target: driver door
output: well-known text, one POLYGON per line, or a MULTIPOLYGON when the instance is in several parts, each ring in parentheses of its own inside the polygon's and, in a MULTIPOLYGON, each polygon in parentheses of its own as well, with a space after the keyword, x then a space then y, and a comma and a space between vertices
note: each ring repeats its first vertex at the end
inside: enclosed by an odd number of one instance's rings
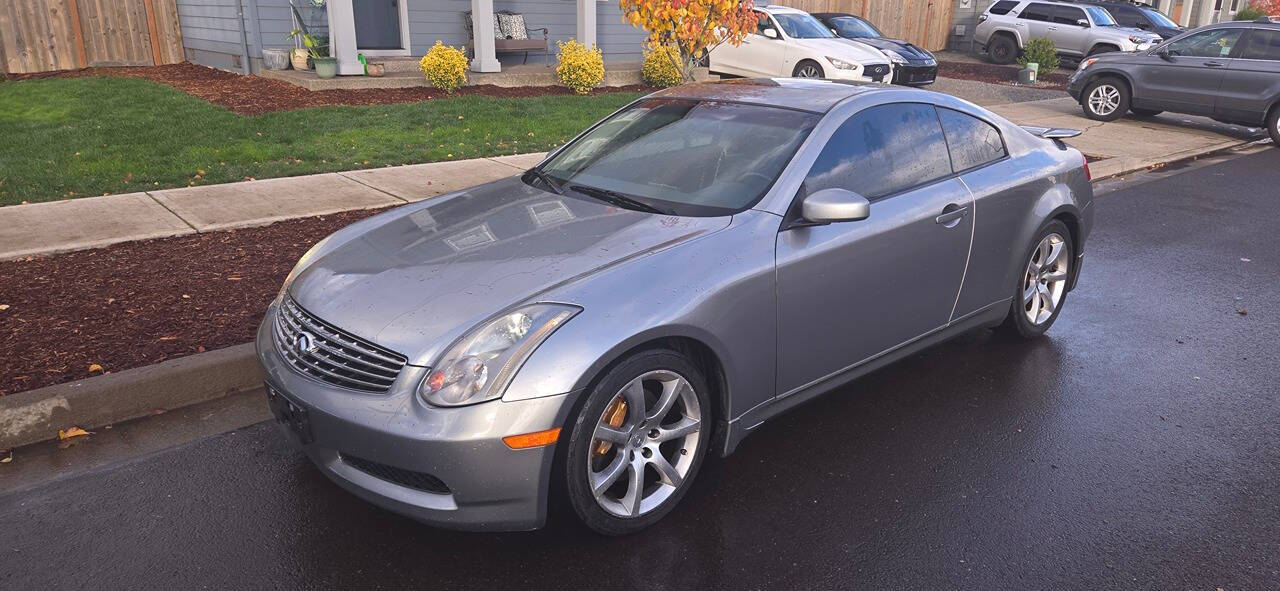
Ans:
POLYGON ((808 174, 799 197, 834 186, 856 192, 871 200, 870 217, 864 220, 815 226, 790 227, 781 231, 775 244, 778 309, 777 390, 780 397, 819 381, 946 325, 954 308, 966 268, 973 229, 973 197, 962 182, 953 177, 948 150, 935 108, 927 104, 900 103, 871 107, 852 116, 834 134, 808 174))
POLYGON ((1232 62, 1232 53, 1244 29, 1238 28, 1220 28, 1199 32, 1161 46, 1162 56, 1153 52, 1143 57, 1146 65, 1135 70, 1137 102, 1147 108, 1199 115, 1212 115, 1225 74, 1232 62))
POLYGON ((757 76, 774 77, 791 73, 781 74, 785 53, 785 42, 781 37, 781 30, 766 13, 756 11, 758 22, 755 32, 747 35, 738 47, 728 43, 720 45, 712 53, 712 70, 743 76, 757 76), (774 29, 778 35, 777 39, 768 38, 762 33, 767 29, 774 29))

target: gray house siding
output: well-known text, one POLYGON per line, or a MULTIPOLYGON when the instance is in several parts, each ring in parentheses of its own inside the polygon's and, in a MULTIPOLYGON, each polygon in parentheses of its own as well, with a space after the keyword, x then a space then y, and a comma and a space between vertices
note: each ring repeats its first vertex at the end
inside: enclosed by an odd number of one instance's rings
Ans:
MULTIPOLYGON (((194 63, 241 72, 244 55, 241 26, 247 41, 249 64, 253 72, 260 71, 262 48, 288 48, 294 45, 285 38, 293 26, 288 0, 178 0, 177 6, 187 60, 194 63), (239 5, 243 5, 244 19, 238 18, 239 5)), ((464 25, 463 13, 471 9, 471 0, 407 0, 411 54, 423 55, 437 39, 454 46, 470 46, 464 25)), ((508 10, 523 14, 529 27, 548 27, 552 55, 530 54, 529 63, 554 62, 555 44, 575 37, 577 16, 575 0, 493 0, 494 10, 508 10)), ((616 2, 598 2, 597 7, 597 42, 607 63, 639 61, 645 33, 625 22, 616 2)), ((313 33, 327 34, 326 10, 312 7, 309 2, 300 2, 297 10, 313 33)), ((522 63, 523 54, 503 54, 498 56, 505 65, 522 63)))
POLYGON ((961 0, 954 0, 952 25, 948 41, 948 49, 959 51, 969 51, 973 45, 973 29, 977 25, 978 17, 996 0, 972 0, 966 4, 961 0), (963 27, 963 35, 956 35, 958 27, 963 27))

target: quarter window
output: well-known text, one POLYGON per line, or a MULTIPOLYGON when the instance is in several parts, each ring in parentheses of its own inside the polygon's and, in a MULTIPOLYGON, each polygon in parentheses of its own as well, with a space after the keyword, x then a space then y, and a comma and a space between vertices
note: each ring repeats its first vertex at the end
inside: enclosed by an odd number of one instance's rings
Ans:
POLYGON ((898 103, 869 108, 851 117, 833 135, 811 169, 805 181, 806 191, 813 192, 829 188, 841 188, 858 193, 870 199, 876 199, 929 183, 952 174, 946 143, 934 107, 928 104, 898 103))
POLYGON ((1007 154, 1001 135, 995 127, 982 120, 954 110, 939 107, 937 110, 949 149, 953 169, 957 174, 1001 159, 1007 154))
POLYGON ((1250 33, 1240 57, 1246 59, 1280 61, 1280 30, 1253 29, 1250 33))

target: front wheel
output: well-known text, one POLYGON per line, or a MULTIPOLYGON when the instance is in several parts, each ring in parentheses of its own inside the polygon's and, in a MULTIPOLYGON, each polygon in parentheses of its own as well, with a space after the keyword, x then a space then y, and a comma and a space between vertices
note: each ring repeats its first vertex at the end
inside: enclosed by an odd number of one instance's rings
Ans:
POLYGON ((1056 320, 1065 301, 1074 258, 1070 232, 1063 222, 1055 220, 1039 232, 1026 258, 1026 264, 1014 292, 1013 302, 1002 328, 1006 332, 1025 338, 1035 338, 1044 334, 1056 320))
POLYGON ((797 64, 793 71, 792 76, 799 78, 824 78, 824 72, 820 64, 811 60, 804 60, 797 64))
POLYGON ((689 488, 709 448, 712 419, 708 385, 697 365, 685 355, 665 348, 635 353, 615 365, 596 384, 573 425, 564 465, 568 497, 576 514, 588 528, 605 535, 622 535, 637 532, 657 522, 674 508, 689 488))
POLYGON ((1130 109, 1130 95, 1127 86, 1113 78, 1101 78, 1088 84, 1083 91, 1082 107, 1087 117, 1100 121, 1114 121, 1122 117, 1130 109))

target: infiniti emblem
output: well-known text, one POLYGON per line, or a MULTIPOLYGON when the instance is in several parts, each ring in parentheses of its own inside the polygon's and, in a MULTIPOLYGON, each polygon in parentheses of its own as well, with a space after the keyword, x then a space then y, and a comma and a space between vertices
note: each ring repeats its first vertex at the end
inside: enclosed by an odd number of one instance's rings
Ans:
POLYGON ((295 345, 298 350, 305 353, 311 353, 317 350, 318 346, 315 341, 315 337, 310 333, 303 331, 304 332, 299 332, 295 338, 295 345))

